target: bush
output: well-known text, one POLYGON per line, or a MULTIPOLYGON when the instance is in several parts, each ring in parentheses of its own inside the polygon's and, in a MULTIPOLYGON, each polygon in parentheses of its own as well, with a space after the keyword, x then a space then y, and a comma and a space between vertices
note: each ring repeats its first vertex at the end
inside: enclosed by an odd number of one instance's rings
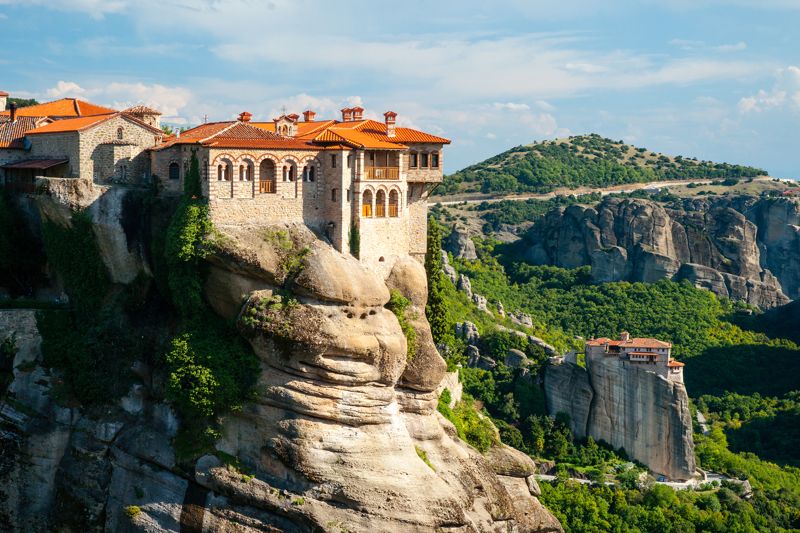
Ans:
POLYGON ((403 296, 398 290, 392 290, 389 302, 388 301, 387 306, 396 316, 407 342, 407 357, 408 361, 413 360, 416 352, 416 332, 409 320, 408 312, 412 312, 408 309, 411 305, 411 301, 403 296))

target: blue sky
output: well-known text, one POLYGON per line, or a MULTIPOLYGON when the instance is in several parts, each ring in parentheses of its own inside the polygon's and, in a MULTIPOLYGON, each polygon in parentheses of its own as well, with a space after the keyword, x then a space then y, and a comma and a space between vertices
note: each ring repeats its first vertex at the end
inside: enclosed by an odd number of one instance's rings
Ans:
POLYGON ((246 109, 262 120, 269 120, 284 107, 298 113, 309 107, 326 116, 336 116, 343 105, 360 104, 376 119, 388 108, 398 112, 398 122, 453 138, 445 156, 445 169, 451 172, 516 145, 566 135, 593 132, 668 153, 762 166, 778 177, 800 177, 800 0, 525 1, 487 2, 378 1, 230 0, 0 0, 0 89, 16 95, 46 100, 71 95, 118 107, 142 102, 162 109, 166 122, 192 125, 204 120, 226 120, 246 109))

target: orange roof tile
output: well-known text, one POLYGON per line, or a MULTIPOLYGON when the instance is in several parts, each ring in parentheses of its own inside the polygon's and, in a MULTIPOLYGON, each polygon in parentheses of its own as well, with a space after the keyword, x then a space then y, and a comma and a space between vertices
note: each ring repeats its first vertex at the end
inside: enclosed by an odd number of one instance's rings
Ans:
POLYGON ((121 116, 126 120, 139 126, 150 130, 155 133, 164 134, 160 129, 150 126, 134 117, 121 113, 116 112, 112 114, 98 115, 57 120, 27 132, 27 135, 45 134, 54 133, 79 132, 119 116, 121 116))
POLYGON ((684 367, 686 363, 679 362, 671 359, 668 363, 667 366, 673 368, 684 367))
POLYGON ((93 126, 110 119, 116 115, 99 115, 97 116, 92 116, 58 120, 27 132, 27 135, 73 132, 81 131, 89 127, 93 126))
POLYGON ((646 349, 661 348, 671 348, 673 344, 652 338, 631 338, 627 341, 615 340, 603 337, 603 338, 594 339, 587 341, 587 344, 591 346, 600 346, 604 345, 615 346, 626 348, 642 348, 646 349))
MULTIPOLYGON (((30 117, 79 117, 97 115, 104 115, 116 113, 116 110, 94 104, 73 98, 63 98, 56 101, 18 108, 16 114, 17 117, 27 116, 30 117)), ((8 116, 11 111, 3 111, 0 115, 8 116)))

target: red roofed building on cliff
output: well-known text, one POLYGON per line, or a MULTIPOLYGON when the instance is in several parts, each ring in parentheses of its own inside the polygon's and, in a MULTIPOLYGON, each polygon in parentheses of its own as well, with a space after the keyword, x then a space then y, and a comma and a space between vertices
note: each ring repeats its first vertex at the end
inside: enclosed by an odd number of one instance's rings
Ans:
POLYGON ((585 354, 586 358, 616 357, 620 360, 639 365, 652 366, 652 370, 667 379, 683 383, 683 370, 684 364, 671 358, 671 343, 652 338, 632 338, 628 332, 622 331, 619 339, 599 338, 587 341, 585 347, 585 354))

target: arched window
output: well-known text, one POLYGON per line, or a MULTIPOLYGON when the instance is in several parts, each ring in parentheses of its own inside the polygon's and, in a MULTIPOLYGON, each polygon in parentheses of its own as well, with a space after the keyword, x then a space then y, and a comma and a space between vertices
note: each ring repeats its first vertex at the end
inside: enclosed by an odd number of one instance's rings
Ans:
POLYGON ((308 181, 313 182, 315 181, 315 169, 314 165, 311 165, 308 167, 309 169, 308 181))
POLYGON ((375 203, 376 201, 375 209, 376 217, 386 217, 386 193, 382 190, 377 190, 375 203))
POLYGON ((239 180, 241 181, 245 181, 246 178, 245 173, 245 167, 244 165, 240 165, 239 168, 239 180))
POLYGON ((274 162, 268 159, 264 159, 260 164, 259 177, 259 193, 276 193, 276 168, 274 162))
POLYGON ((394 189, 389 192, 389 217, 399 217, 399 195, 398 190, 394 189))
POLYGON ((120 126, 117 130, 116 134, 117 140, 123 140, 124 136, 124 129, 121 127, 120 126))
POLYGON ((362 217, 372 217, 372 194, 370 190, 368 190, 363 193, 362 198, 362 217))
POLYGON ((288 169, 288 173, 289 181, 295 181, 297 176, 296 177, 297 168, 294 164, 290 164, 288 169))
POLYGON ((176 162, 172 162, 169 166, 168 176, 170 180, 178 180, 180 177, 180 165, 176 162))
POLYGON ((222 160, 224 161, 218 165, 218 181, 232 181, 233 177, 233 166, 231 162, 222 160))
POLYGON ((243 181, 252 181, 254 176, 254 166, 253 162, 249 160, 245 160, 244 165, 242 165, 243 169, 243 181))

